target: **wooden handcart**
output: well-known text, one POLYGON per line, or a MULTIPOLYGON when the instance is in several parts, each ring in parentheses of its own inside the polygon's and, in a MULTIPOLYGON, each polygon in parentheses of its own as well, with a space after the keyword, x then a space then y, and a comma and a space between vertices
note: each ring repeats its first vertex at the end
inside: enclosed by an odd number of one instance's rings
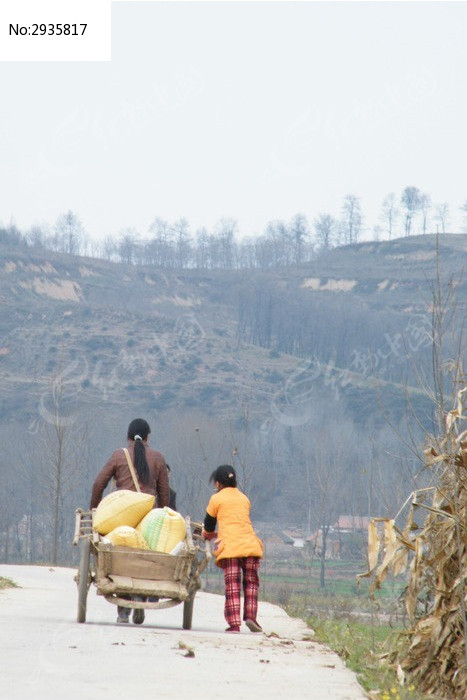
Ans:
POLYGON ((78 588, 78 600, 77 621, 83 624, 86 620, 87 594, 92 583, 96 586, 98 595, 102 595, 110 603, 131 608, 158 609, 167 608, 183 603, 183 629, 191 629, 195 594, 201 585, 200 575, 211 558, 210 544, 201 537, 201 524, 191 522, 190 518, 186 518, 186 536, 184 542, 184 551, 180 554, 167 554, 149 550, 111 545, 102 541, 102 537, 92 527, 93 512, 77 509, 73 545, 80 547, 80 560, 78 572, 75 578, 78 588), (127 597, 140 596, 145 600, 132 600, 127 597))

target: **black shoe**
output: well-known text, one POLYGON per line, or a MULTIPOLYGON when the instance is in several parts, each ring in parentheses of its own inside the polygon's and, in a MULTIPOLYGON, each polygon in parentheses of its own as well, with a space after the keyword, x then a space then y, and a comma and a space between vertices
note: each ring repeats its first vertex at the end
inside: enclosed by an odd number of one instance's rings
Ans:
POLYGON ((136 624, 141 624, 144 622, 145 618, 145 612, 143 608, 139 609, 135 608, 134 610, 133 608, 133 623, 136 624))

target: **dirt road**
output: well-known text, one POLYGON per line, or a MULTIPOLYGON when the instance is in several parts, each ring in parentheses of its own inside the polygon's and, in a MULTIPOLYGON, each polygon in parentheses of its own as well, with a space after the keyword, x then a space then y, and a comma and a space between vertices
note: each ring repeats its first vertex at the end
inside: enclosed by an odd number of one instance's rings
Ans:
POLYGON ((263 698, 270 700, 360 700, 367 697, 358 684, 353 673, 346 669, 338 656, 315 642, 303 622, 289 617, 277 606, 260 602, 258 618, 264 627, 265 634, 253 634, 243 627, 241 634, 231 635, 224 632, 223 597, 201 592, 196 595, 192 631, 182 631, 182 606, 160 611, 147 611, 144 625, 116 625, 116 607, 96 595, 94 586, 89 591, 87 622, 79 625, 75 620, 77 599, 74 569, 0 565, 0 575, 14 580, 22 587, 0 591, 0 700, 7 700, 134 700, 248 700, 263 698))

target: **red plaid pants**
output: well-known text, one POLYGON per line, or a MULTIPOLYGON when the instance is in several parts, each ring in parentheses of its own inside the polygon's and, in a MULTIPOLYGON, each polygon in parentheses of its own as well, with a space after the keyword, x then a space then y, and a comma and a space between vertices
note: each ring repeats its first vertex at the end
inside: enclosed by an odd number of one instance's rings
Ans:
POLYGON ((225 593, 225 603, 224 612, 225 618, 229 626, 240 626, 241 622, 241 613, 240 594, 243 586, 244 606, 243 620, 249 619, 256 620, 257 615, 258 601, 259 579, 258 573, 260 561, 258 557, 249 556, 240 558, 230 558, 222 559, 219 563, 224 571, 225 593))

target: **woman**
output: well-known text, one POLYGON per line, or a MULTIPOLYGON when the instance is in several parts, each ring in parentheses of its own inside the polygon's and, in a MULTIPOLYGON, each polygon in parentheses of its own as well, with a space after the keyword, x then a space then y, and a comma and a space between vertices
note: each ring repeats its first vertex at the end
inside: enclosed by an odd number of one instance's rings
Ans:
MULTIPOLYGON (((164 457, 161 453, 148 447, 147 442, 150 431, 149 424, 143 419, 133 419, 128 428, 128 450, 137 474, 139 485, 142 492, 154 495, 156 499, 155 507, 162 508, 169 505, 169 486, 168 473, 164 457)), ((131 473, 128 466, 124 451, 120 448, 115 450, 95 480, 93 485, 90 508, 96 508, 102 498, 104 490, 112 478, 115 478, 117 490, 125 489, 136 491, 131 473)))
POLYGON ((209 501, 204 522, 203 535, 205 539, 212 539, 217 536, 214 552, 216 559, 216 564, 224 570, 225 592, 225 603, 224 614, 228 626, 225 632, 238 633, 241 625, 240 593, 243 586, 244 604, 243 620, 251 632, 261 632, 262 628, 257 621, 259 579, 258 573, 260 561, 263 554, 263 545, 253 528, 250 518, 250 501, 237 487, 235 469, 230 465, 221 465, 211 474, 210 481, 214 482, 216 492, 209 501), (218 524, 218 534, 214 531, 218 524))
MULTIPOLYGON (((141 491, 156 496, 155 507, 162 508, 169 505, 169 488, 168 473, 164 457, 161 453, 148 447, 147 442, 150 432, 150 426, 143 418, 133 419, 128 428, 128 451, 133 464, 141 491)), ((135 491, 136 489, 123 448, 115 450, 95 480, 93 485, 90 508, 96 508, 102 499, 103 493, 111 479, 115 478, 117 490, 125 489, 135 491)), ((118 615, 117 622, 129 622, 130 609, 118 605, 118 615)), ((144 609, 134 609, 133 616, 133 622, 140 625, 144 620, 144 609)))

